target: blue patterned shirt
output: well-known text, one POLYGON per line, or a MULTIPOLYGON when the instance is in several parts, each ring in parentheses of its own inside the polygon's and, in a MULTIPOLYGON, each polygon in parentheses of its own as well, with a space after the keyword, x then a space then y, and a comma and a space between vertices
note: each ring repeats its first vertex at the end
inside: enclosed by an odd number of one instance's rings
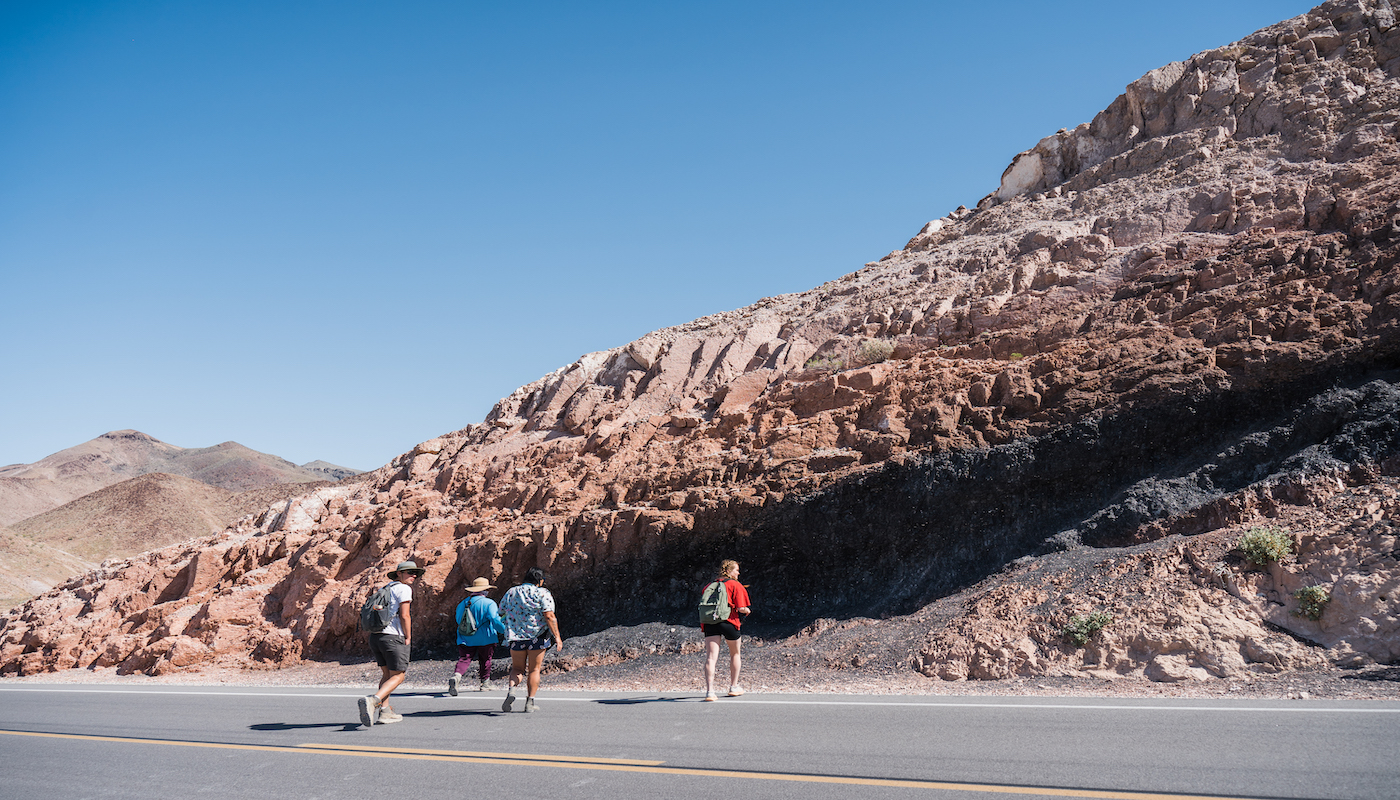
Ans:
POLYGON ((510 589, 503 598, 500 604, 500 612, 506 626, 506 641, 520 641, 537 639, 548 629, 543 613, 555 611, 555 604, 552 595, 548 590, 533 584, 525 583, 510 589))

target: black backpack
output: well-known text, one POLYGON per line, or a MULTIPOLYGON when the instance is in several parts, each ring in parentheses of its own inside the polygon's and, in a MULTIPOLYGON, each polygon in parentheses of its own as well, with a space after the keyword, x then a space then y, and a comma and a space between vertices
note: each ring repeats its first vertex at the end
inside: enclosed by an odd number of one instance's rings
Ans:
POLYGON ((360 614, 360 626, 362 630, 372 633, 378 633, 384 631, 392 621, 394 614, 392 606, 393 602, 391 584, 387 584, 370 595, 363 605, 360 614))

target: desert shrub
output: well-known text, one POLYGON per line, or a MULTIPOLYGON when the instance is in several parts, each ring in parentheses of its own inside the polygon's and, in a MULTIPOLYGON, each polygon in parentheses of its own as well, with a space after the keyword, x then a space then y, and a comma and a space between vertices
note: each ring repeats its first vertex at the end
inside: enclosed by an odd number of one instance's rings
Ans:
POLYGON ((1248 529, 1241 536, 1236 547, 1242 552, 1246 560, 1260 567, 1264 567, 1271 563, 1283 560, 1293 553, 1292 537, 1286 529, 1274 526, 1261 526, 1248 529))
POLYGON ((1010 361, 1018 361, 1024 358, 1024 354, 1018 352, 1014 352, 1010 354, 1010 361))
POLYGON ((1077 646, 1084 646, 1097 632, 1113 622, 1113 617, 1109 612, 1101 610, 1085 615, 1073 614, 1061 632, 1061 636, 1067 641, 1077 646))
POLYGON ((805 368, 811 370, 817 370, 831 372, 843 369, 845 365, 844 359, 835 356, 823 357, 814 356, 804 363, 805 368))
POLYGON ((858 356, 861 362, 868 364, 873 364, 885 361, 891 357, 894 351, 894 343, 888 340, 872 339, 862 343, 859 349, 858 356))
POLYGON ((1294 613, 1314 621, 1320 620, 1327 604, 1331 601, 1330 594, 1326 588, 1320 585, 1315 585, 1300 589, 1292 595, 1299 604, 1299 610, 1294 613))

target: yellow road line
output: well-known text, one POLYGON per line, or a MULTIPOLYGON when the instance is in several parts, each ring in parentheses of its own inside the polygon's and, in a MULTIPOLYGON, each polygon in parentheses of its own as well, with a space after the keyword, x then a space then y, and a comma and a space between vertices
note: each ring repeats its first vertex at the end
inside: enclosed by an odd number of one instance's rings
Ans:
POLYGON ((172 740, 166 740, 79 734, 64 734, 20 731, 0 730, 0 734, 18 736, 105 742, 143 744, 149 744, 203 748, 285 752, 301 752, 296 748, 281 746, 271 746, 172 740))
POLYGON ((1145 792, 932 781, 911 779, 891 779, 659 766, 665 762, 642 762, 562 756, 476 753, 469 755, 464 751, 443 751, 309 743, 293 746, 238 744, 74 734, 62 734, 0 730, 0 734, 46 738, 286 753, 298 753, 498 765, 546 767, 714 778, 740 779, 979 792, 999 794, 1086 798, 1097 800, 1251 800, 1240 796, 1213 796, 1194 794, 1145 792))
POLYGON ((463 751, 420 748, 396 748, 350 745, 326 744, 302 744, 297 747, 326 750, 377 752, 400 754, 420 754, 498 759, 521 759, 535 761, 608 764, 639 766, 656 766, 666 763, 662 761, 651 761, 584 757, 463 751))

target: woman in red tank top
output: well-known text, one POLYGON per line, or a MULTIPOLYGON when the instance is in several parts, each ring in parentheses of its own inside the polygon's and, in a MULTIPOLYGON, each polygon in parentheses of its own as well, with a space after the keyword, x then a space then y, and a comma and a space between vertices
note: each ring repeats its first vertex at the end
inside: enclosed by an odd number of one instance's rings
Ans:
POLYGON ((750 601, 744 586, 738 582, 739 564, 732 560, 724 560, 720 566, 717 580, 725 584, 730 610, 729 619, 711 624, 702 624, 702 633, 705 638, 705 659, 703 669, 706 688, 705 701, 715 701, 714 681, 721 640, 727 643, 729 651, 730 687, 727 696, 736 697, 744 694, 739 682, 741 666, 740 643, 740 629, 743 617, 750 613, 750 601))

